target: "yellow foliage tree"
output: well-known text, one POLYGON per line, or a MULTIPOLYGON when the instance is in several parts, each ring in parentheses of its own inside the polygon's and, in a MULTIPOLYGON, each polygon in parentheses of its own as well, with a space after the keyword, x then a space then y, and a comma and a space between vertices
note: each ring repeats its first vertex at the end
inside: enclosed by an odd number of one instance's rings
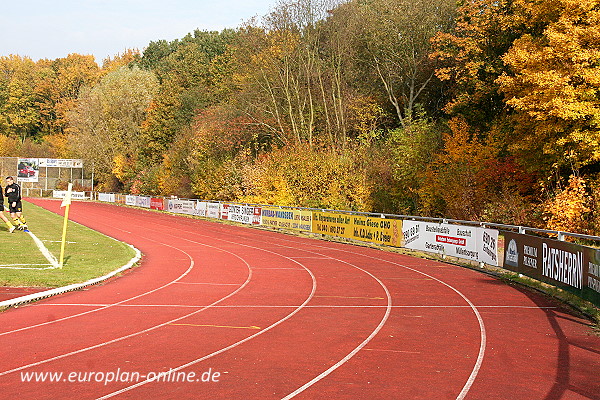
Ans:
POLYGON ((559 164, 566 154, 570 161, 580 166, 600 161, 600 0, 545 0, 539 1, 517 0, 514 5, 517 15, 521 16, 522 22, 530 27, 530 33, 516 40, 510 49, 502 58, 512 72, 506 72, 497 81, 506 98, 506 102, 516 110, 516 126, 518 137, 525 139, 518 144, 520 148, 528 152, 535 149, 559 164))
POLYGON ((586 190, 586 183, 583 178, 575 176, 571 176, 567 187, 546 203, 544 209, 547 228, 553 230, 578 233, 587 233, 587 221, 586 216, 591 210, 588 206, 590 200, 586 190))
POLYGON ((360 211, 372 211, 372 188, 366 176, 361 160, 365 158, 353 150, 335 151, 328 149, 312 149, 306 144, 288 146, 273 151, 257 159, 255 163, 246 167, 244 171, 244 195, 239 198, 240 201, 255 203, 351 210, 360 211))
POLYGON ((18 146, 18 139, 4 135, 0 135, 0 156, 9 157, 13 157, 16 153, 18 146))

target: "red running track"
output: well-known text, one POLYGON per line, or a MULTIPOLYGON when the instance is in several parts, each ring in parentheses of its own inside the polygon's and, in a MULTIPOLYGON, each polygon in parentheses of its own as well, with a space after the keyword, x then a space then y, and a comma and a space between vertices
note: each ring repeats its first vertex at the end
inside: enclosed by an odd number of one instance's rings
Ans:
MULTIPOLYGON (((149 399, 599 399, 600 338, 593 336, 588 322, 541 295, 505 283, 476 271, 373 249, 302 238, 271 232, 104 204, 78 202, 71 205, 71 219, 137 247, 144 255, 141 266, 103 285, 65 294, 0 314, 0 398, 5 399, 149 399)), ((58 212, 59 201, 37 199, 32 202, 58 212)))

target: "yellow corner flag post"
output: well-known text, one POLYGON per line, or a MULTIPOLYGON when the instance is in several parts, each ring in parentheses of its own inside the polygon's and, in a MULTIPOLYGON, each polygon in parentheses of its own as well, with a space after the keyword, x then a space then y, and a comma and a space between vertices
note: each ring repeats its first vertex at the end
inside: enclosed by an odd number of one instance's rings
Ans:
POLYGON ((61 204, 61 208, 66 206, 65 210, 63 228, 62 238, 61 245, 60 259, 59 264, 62 270, 63 265, 65 245, 66 241, 66 237, 68 217, 71 202, 72 184, 73 183, 69 183, 67 192, 61 204))

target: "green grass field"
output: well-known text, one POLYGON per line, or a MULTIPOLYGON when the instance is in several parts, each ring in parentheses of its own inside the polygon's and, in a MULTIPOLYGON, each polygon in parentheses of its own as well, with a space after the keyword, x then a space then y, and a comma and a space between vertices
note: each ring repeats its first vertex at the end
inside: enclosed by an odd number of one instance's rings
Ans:
MULTIPOLYGON (((63 269, 42 269, 50 267, 49 262, 38 249, 31 236, 24 232, 18 230, 10 234, 4 223, 0 220, 0 286, 25 286, 58 287, 69 284, 83 282, 96 277, 102 276, 128 263, 135 255, 134 250, 127 245, 73 222, 69 221, 63 269), (11 269, 15 267, 28 268, 33 269, 11 269)), ((58 259, 60 255, 60 249, 63 225, 63 217, 45 210, 25 201, 23 207, 29 228, 43 243, 50 252, 58 259)))

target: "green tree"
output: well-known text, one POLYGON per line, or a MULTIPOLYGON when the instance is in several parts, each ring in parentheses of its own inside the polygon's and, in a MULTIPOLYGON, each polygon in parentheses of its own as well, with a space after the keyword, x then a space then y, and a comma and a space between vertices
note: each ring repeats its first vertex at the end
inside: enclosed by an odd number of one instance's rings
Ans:
POLYGON ((136 68, 122 67, 104 76, 97 85, 82 92, 79 99, 77 108, 70 114, 71 134, 71 142, 77 154, 94 165, 103 182, 111 182, 111 175, 116 176, 122 183, 126 183, 138 172, 135 165, 139 151, 145 146, 141 125, 146 118, 149 105, 159 86, 156 76, 151 72, 136 68))
POLYGON ((182 39, 171 42, 160 41, 151 43, 140 58, 139 65, 155 72, 161 84, 160 89, 149 111, 148 118, 144 125, 144 132, 148 145, 145 152, 145 157, 150 163, 158 160, 176 138, 178 133, 189 126, 197 112, 220 101, 221 87, 214 88, 220 83, 219 69, 215 68, 215 64, 227 63, 223 59, 228 49, 228 45, 237 34, 232 30, 225 30, 221 32, 196 31, 182 39))
POLYGON ((406 128, 407 123, 413 121, 417 107, 425 102, 430 88, 435 86, 434 65, 429 56, 432 50, 431 39, 437 32, 448 32, 453 25, 456 7, 454 1, 444 0, 372 0, 368 1, 353 1, 344 6, 346 10, 342 13, 344 19, 353 18, 355 46, 358 50, 357 55, 362 74, 368 76, 369 72, 376 78, 387 99, 392 106, 401 125, 406 128))
POLYGON ((387 146, 390 150, 390 160, 392 164, 392 171, 395 182, 393 181, 396 205, 394 211, 409 215, 414 215, 421 211, 421 203, 419 189, 423 187, 426 176, 425 172, 438 154, 442 146, 442 128, 437 124, 422 116, 406 124, 406 127, 392 130, 387 141, 387 146))

